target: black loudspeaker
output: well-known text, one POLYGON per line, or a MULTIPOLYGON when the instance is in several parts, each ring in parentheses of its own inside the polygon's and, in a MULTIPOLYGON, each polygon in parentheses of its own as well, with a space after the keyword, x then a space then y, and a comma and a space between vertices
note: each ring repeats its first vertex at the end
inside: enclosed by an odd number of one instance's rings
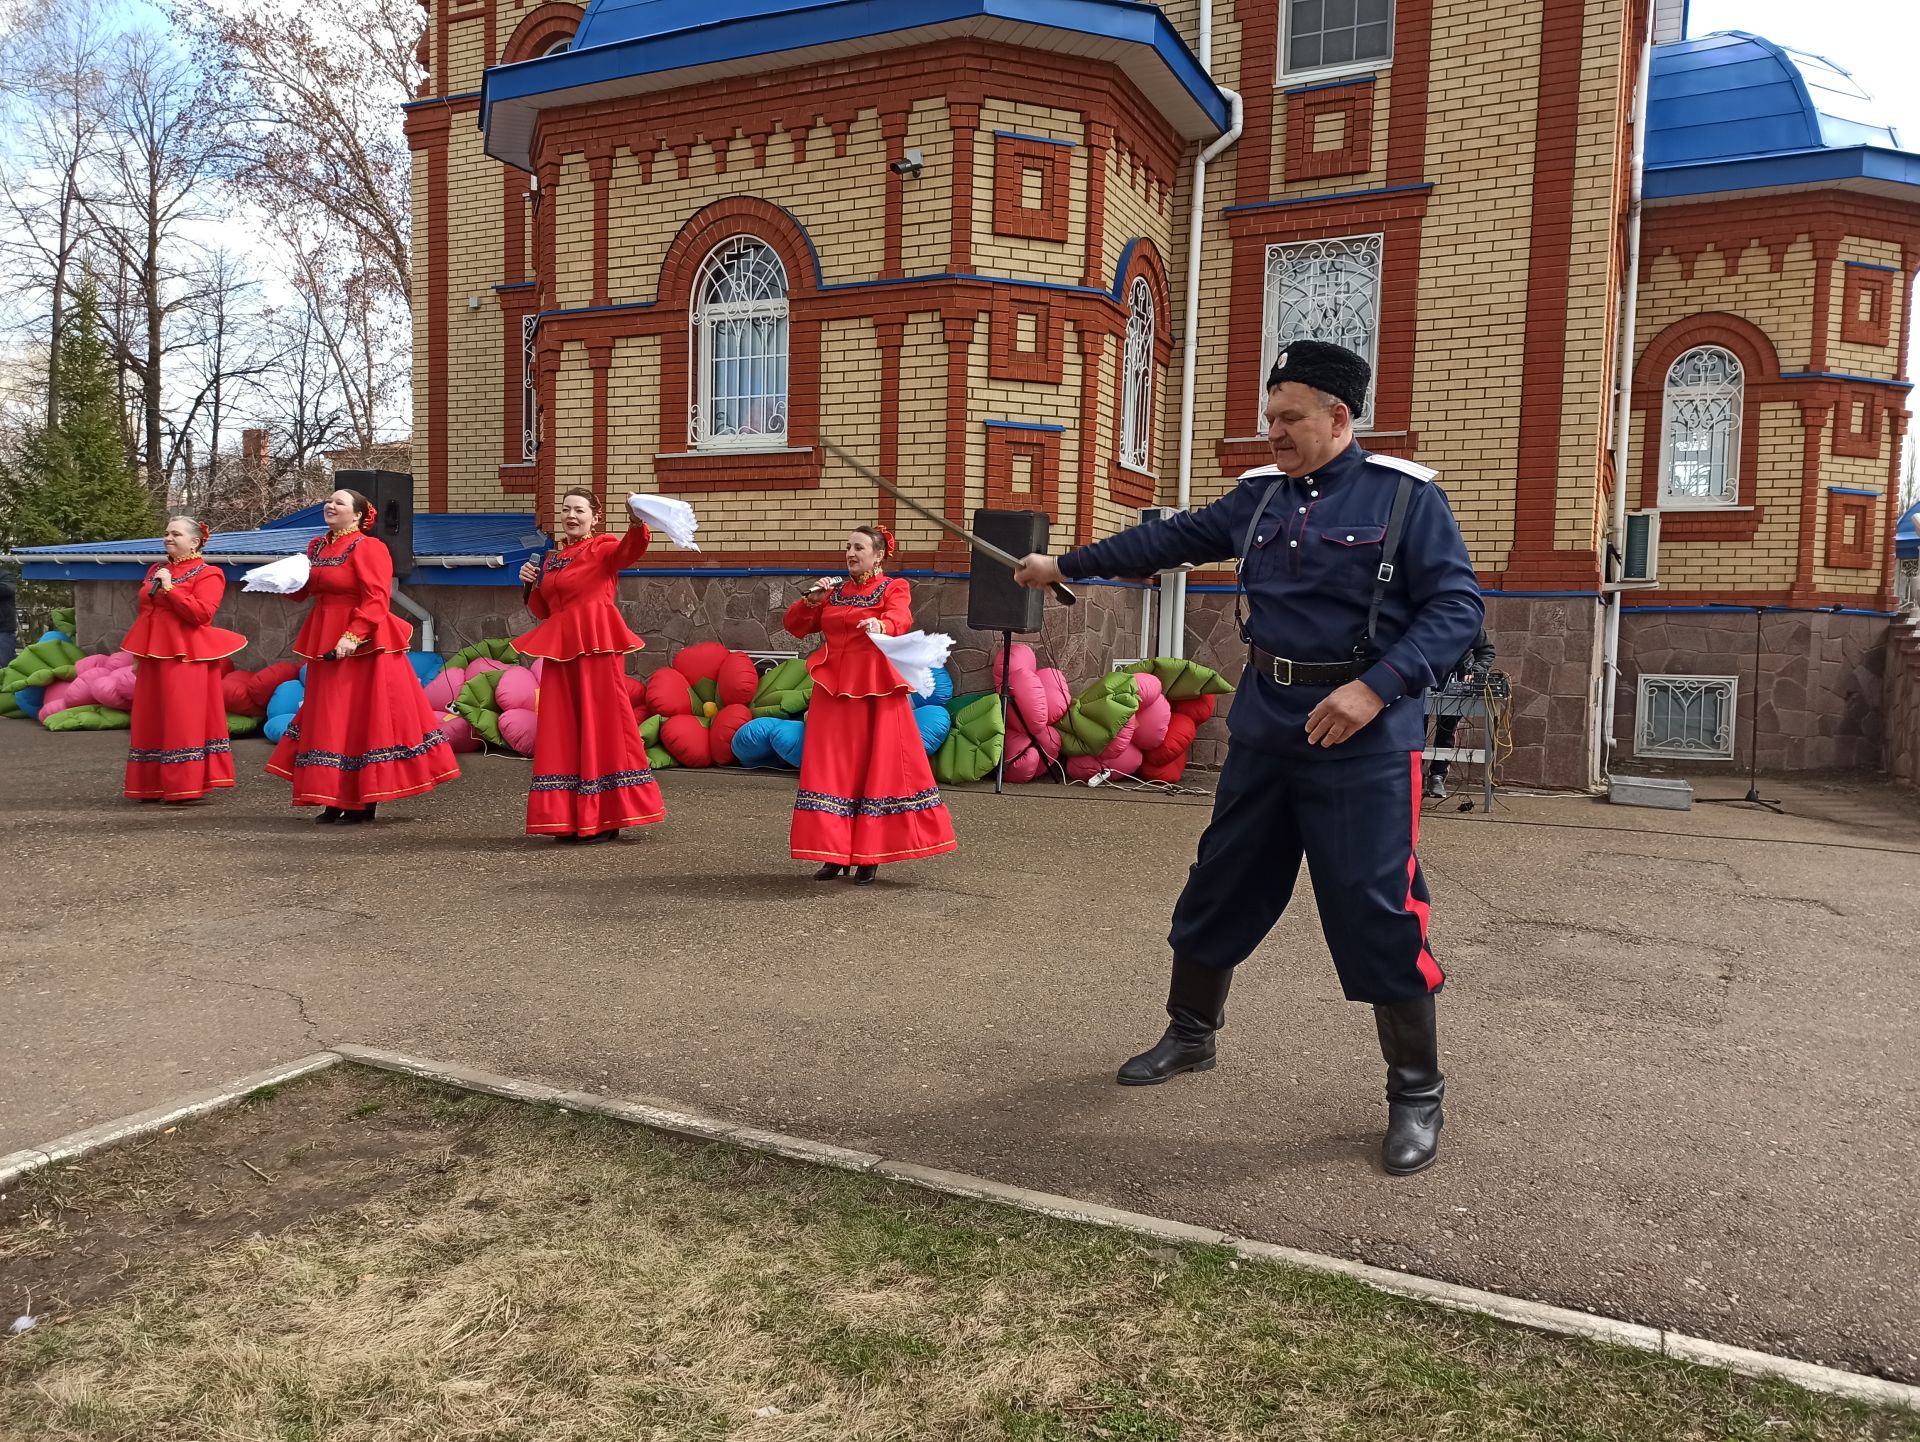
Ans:
POLYGON ((409 576, 414 567, 414 483, 411 474, 385 470, 337 470, 334 478, 338 487, 357 491, 366 496, 376 507, 377 515, 372 533, 386 544, 392 555, 394 576, 399 579, 409 576))
MULTIPOLYGON (((1016 585, 1010 568, 976 550, 972 553, 967 622, 972 629, 995 632, 1033 633, 1041 630, 1044 592, 1016 585)), ((1045 512, 980 509, 973 512, 973 530, 978 537, 1017 557, 1047 550, 1050 519, 1045 512)))

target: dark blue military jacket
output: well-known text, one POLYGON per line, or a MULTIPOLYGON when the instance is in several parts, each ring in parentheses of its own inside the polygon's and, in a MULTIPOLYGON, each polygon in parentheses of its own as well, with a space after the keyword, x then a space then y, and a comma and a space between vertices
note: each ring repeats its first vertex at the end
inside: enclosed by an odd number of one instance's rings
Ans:
MULTIPOLYGON (((1234 741, 1279 754, 1334 756, 1421 748, 1424 738, 1423 692, 1442 681, 1475 639, 1483 619, 1483 602, 1467 550, 1443 492, 1427 478, 1433 473, 1404 460, 1370 455, 1356 443, 1315 473, 1283 479, 1264 510, 1242 569, 1254 644, 1298 663, 1351 661, 1361 641, 1394 495, 1403 472, 1420 476, 1410 500, 1396 571, 1382 602, 1374 651, 1361 678, 1388 706, 1363 729, 1335 748, 1312 748, 1305 733, 1308 714, 1334 687, 1282 686, 1248 668, 1228 716, 1234 741)), ((1262 494, 1283 474, 1271 465, 1247 472, 1232 491, 1207 507, 1141 525, 1063 555, 1058 564, 1068 578, 1145 576, 1184 563, 1210 565, 1237 557, 1262 494)))

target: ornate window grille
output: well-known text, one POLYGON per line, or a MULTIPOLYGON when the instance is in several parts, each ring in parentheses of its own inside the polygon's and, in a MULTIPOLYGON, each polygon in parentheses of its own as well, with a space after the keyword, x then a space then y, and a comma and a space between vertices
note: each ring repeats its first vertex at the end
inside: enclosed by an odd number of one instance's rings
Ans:
POLYGON ((1130 290, 1130 310, 1124 352, 1120 456, 1121 465, 1143 473, 1151 470, 1153 414, 1153 369, 1156 314, 1150 286, 1145 278, 1136 278, 1130 290))
POLYGON ((1282 74, 1292 76, 1306 71, 1359 66, 1389 60, 1392 54, 1393 0, 1287 0, 1285 7, 1282 74))
POLYGON ((1737 505, 1738 501, 1739 452, 1744 393, 1743 367, 1737 357, 1721 347, 1703 346, 1684 352, 1672 365, 1665 380, 1660 463, 1662 505, 1681 508, 1737 505))
POLYGON ((1734 760, 1738 677, 1643 674, 1638 679, 1634 752, 1637 756, 1705 760, 1734 760))
POLYGON ((522 349, 523 371, 522 400, 522 443, 523 459, 530 462, 536 459, 538 444, 538 424, 535 379, 535 362, 538 321, 537 313, 522 316, 522 349))
MULTIPOLYGON (((1265 407, 1265 376, 1285 341, 1312 339, 1340 344, 1365 358, 1376 370, 1383 254, 1382 234, 1267 246, 1259 406, 1265 407)), ((1355 430, 1367 429, 1372 425, 1374 403, 1371 388, 1364 413, 1355 417, 1355 430)), ((1256 425, 1254 434, 1265 433, 1264 419, 1256 425)))
POLYGON ((690 432, 691 444, 700 449, 759 448, 783 444, 787 433, 788 385, 788 284, 783 265, 770 246, 750 236, 737 236, 723 243, 708 256, 695 283, 691 327, 695 359, 690 432))

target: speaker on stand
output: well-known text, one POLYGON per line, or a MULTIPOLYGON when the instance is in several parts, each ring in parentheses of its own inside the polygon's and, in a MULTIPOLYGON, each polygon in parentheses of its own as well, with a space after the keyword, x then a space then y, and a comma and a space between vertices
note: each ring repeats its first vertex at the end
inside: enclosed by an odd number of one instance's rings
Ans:
MULTIPOLYGON (((1043 592, 1019 586, 1007 566, 975 550, 971 556, 967 621, 971 629, 1000 632, 1002 639, 1002 674, 1000 690, 1003 721, 1010 715, 1011 646, 1014 634, 1029 634, 1041 630, 1044 597, 1043 592)), ((1004 511, 982 508, 974 512, 972 530, 981 539, 1016 557, 1047 550, 1050 518, 1046 513, 1031 511, 1004 511)), ((1007 745, 1003 735, 1002 755, 996 773, 996 795, 1003 792, 1007 745)))
POLYGON ((377 509, 373 533, 386 545, 392 556, 394 578, 407 579, 414 567, 414 481, 410 473, 376 470, 337 470, 334 479, 339 487, 356 491, 367 497, 377 509))

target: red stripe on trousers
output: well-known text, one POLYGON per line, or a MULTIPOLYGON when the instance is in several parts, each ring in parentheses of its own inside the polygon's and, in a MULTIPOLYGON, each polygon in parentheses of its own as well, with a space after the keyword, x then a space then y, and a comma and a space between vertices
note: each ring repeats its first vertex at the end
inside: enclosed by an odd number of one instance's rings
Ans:
POLYGON ((1430 904, 1414 898, 1413 883, 1416 869, 1423 782, 1423 756, 1420 750, 1411 751, 1411 839, 1409 848, 1407 906, 1419 921, 1421 944, 1417 962, 1419 970, 1430 992, 1438 989, 1446 980, 1428 946, 1430 904))

